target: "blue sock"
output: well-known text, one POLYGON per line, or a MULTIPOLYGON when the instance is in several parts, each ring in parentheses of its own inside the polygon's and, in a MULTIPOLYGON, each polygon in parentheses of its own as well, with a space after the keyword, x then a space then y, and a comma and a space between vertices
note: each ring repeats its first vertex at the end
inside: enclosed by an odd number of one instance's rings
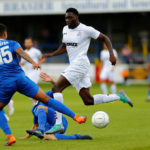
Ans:
POLYGON ((51 97, 48 101, 48 106, 51 107, 57 111, 62 113, 66 115, 72 117, 70 118, 74 118, 75 114, 73 111, 72 111, 66 106, 60 102, 52 98, 51 97))
POLYGON ((39 108, 38 111, 38 125, 39 125, 38 129, 42 131, 44 134, 45 127, 47 120, 47 116, 45 110, 43 108, 39 108))
POLYGON ((55 134, 54 134, 58 140, 72 140, 77 139, 77 136, 73 135, 66 135, 57 133, 55 134))
POLYGON ((4 110, 0 110, 0 127, 6 135, 8 135, 12 134, 10 127, 9 127, 7 119, 6 119, 4 110))

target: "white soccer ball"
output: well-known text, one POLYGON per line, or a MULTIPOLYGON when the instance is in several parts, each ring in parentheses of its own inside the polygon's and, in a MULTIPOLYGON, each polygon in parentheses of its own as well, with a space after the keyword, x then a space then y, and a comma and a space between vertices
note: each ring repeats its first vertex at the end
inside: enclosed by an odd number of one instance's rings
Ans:
POLYGON ((94 113, 92 117, 92 123, 95 127, 99 128, 103 128, 107 126, 109 122, 109 117, 107 113, 103 111, 98 111, 94 113))

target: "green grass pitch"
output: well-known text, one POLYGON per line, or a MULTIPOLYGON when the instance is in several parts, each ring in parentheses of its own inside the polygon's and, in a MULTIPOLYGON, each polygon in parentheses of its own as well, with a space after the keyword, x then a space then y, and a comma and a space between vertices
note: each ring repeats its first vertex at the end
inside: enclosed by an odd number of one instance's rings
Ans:
MULTIPOLYGON (((130 108, 127 103, 125 104, 120 101, 94 106, 85 106, 80 98, 74 88, 70 87, 63 92, 64 96, 64 103, 74 111, 80 115, 87 115, 88 117, 87 123, 80 125, 75 122, 71 119, 67 117, 69 125, 68 127, 67 134, 76 134, 74 133, 88 134, 92 136, 94 140, 88 141, 90 140, 58 141, 44 141, 37 138, 33 137, 27 140, 22 140, 18 138, 26 135, 25 130, 31 128, 32 124, 32 117, 31 110, 32 104, 30 100, 26 97, 18 93, 14 95, 13 99, 15 102, 15 114, 12 116, 10 118, 9 124, 17 140, 17 143, 11 147, 5 147, 4 144, 6 141, 6 137, 0 129, 0 150, 4 150, 8 149, 15 150, 150 150, 150 103, 145 101, 147 96, 147 85, 136 85, 126 86, 118 85, 118 89, 124 89, 129 96, 133 100, 134 104, 134 108, 130 108), (104 111, 109 114, 110 120, 109 124, 106 128, 102 129, 98 129, 94 127, 91 123, 91 117, 93 113, 100 110, 104 111)), ((100 93, 99 85, 94 84, 91 90, 92 94, 100 93)), ((52 87, 47 84, 40 84, 40 87, 45 91, 49 90, 52 87)))

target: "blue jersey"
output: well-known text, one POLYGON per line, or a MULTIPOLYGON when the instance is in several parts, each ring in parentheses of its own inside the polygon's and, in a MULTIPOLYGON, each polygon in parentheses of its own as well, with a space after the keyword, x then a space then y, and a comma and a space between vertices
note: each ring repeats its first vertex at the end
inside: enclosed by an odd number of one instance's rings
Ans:
POLYGON ((19 64, 18 56, 17 55, 16 50, 21 47, 19 43, 15 41, 9 40, 0 39, 0 80, 1 82, 8 79, 8 77, 10 81, 12 76, 12 78, 13 78, 17 76, 21 73, 24 73, 20 65, 19 64))
POLYGON ((17 55, 16 50, 21 47, 19 43, 15 41, 0 39, 0 98, 1 96, 0 101, 1 103, 8 104, 11 98, 16 91, 17 91, 29 97, 31 97, 33 98, 37 93, 39 89, 38 85, 36 84, 31 80, 27 77, 26 77, 24 72, 19 64, 18 56, 17 55))

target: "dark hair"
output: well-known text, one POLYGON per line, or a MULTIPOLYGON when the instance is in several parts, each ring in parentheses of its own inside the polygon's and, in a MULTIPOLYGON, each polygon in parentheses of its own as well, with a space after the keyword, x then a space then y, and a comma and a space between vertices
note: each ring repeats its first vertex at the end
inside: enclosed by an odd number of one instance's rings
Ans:
POLYGON ((0 24, 0 35, 1 37, 6 30, 7 32, 7 27, 3 24, 0 24))
POLYGON ((31 40, 33 43, 33 38, 31 37, 26 37, 25 40, 31 40))
POLYGON ((75 15, 78 16, 79 16, 79 13, 77 9, 73 8, 68 8, 66 11, 66 13, 71 12, 75 15))

